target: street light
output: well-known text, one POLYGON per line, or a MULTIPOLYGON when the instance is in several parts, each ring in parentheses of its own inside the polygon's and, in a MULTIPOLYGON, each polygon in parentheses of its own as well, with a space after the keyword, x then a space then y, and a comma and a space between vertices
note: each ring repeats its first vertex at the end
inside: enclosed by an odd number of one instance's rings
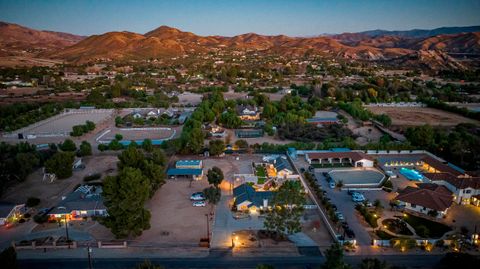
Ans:
POLYGON ((66 233, 67 245, 68 243, 68 248, 70 248, 70 242, 68 228, 68 226, 67 211, 66 207, 62 206, 57 208, 63 210, 64 210, 65 214, 64 212, 64 218, 66 233))

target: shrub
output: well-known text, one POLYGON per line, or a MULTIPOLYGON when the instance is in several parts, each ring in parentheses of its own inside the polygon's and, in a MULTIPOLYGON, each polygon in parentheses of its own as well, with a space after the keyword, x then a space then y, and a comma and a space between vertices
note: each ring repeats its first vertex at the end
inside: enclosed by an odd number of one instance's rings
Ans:
POLYGON ((36 197, 29 197, 26 202, 26 206, 29 207, 34 207, 38 205, 39 203, 40 205, 40 199, 36 197))
POLYGON ((36 223, 41 224, 42 224, 48 221, 48 215, 35 215, 33 219, 36 223))
POLYGON ((102 151, 102 152, 109 149, 109 146, 104 144, 99 144, 98 146, 98 150, 102 151))

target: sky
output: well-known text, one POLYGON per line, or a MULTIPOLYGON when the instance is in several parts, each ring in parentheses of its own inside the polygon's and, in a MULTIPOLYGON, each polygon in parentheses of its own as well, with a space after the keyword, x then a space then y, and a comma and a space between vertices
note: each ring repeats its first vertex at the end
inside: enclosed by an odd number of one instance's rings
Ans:
POLYGON ((337 0, 321 0, 311 1, 293 0, 289 1, 283 0, 235 0, 172 0, 168 1, 160 0, 49 0, 0 0, 0 21, 15 23, 36 29, 58 31, 82 35, 100 34, 111 31, 129 31, 143 34, 162 25, 166 25, 201 35, 217 35, 230 36, 252 32, 269 35, 283 34, 291 36, 309 36, 330 33, 356 32, 375 29, 394 30, 431 29, 446 26, 467 26, 480 25, 480 0, 337 0))

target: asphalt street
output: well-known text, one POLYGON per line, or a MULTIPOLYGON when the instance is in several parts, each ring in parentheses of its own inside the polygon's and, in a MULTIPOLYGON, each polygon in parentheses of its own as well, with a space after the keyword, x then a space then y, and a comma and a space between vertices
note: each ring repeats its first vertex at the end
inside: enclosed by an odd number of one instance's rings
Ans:
MULTIPOLYGON (((316 268, 324 262, 325 258, 321 256, 283 257, 265 257, 245 258, 233 257, 226 254, 224 255, 213 255, 203 258, 172 258, 149 259, 154 264, 162 265, 167 268, 254 268, 259 264, 268 264, 272 265, 276 268, 316 268)), ((390 256, 376 256, 378 258, 386 261, 391 265, 403 266, 409 268, 431 268, 439 262, 443 255, 394 255, 390 256)), ((38 259, 36 260, 19 260, 20 268, 37 269, 43 268, 54 269, 59 268, 80 269, 89 268, 87 259, 57 259, 53 260, 45 259, 38 259)), ((118 269, 121 268, 133 268, 138 264, 143 262, 143 259, 121 258, 112 259, 94 259, 92 263, 92 268, 118 269)), ((345 261, 355 267, 365 258, 371 258, 375 256, 358 256, 346 256, 345 261)))

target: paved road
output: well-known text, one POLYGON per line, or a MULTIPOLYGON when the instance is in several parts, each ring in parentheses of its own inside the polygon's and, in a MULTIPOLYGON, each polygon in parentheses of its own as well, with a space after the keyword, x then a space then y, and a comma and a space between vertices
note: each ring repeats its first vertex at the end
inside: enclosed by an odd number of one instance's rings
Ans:
MULTIPOLYGON (((259 264, 270 264, 277 268, 308 268, 317 267, 325 261, 325 258, 320 256, 312 257, 307 256, 297 257, 267 257, 245 258, 232 257, 228 254, 220 255, 213 255, 203 258, 188 258, 174 259, 170 258, 152 259, 150 261, 155 264, 163 265, 167 268, 254 268, 259 264)), ((47 268, 50 269, 62 268, 75 269, 81 269, 88 268, 88 259, 57 259, 53 260, 39 259, 35 260, 19 260, 20 268, 39 269, 47 268)), ((443 255, 429 255, 425 256, 409 255, 396 255, 394 256, 378 256, 379 259, 385 260, 391 265, 403 266, 411 268, 431 268, 440 261, 443 255)), ((119 258, 117 259, 93 259, 93 268, 134 268, 134 266, 145 261, 142 259, 119 258)), ((354 266, 358 265, 362 259, 374 256, 346 256, 345 261, 354 266)))

